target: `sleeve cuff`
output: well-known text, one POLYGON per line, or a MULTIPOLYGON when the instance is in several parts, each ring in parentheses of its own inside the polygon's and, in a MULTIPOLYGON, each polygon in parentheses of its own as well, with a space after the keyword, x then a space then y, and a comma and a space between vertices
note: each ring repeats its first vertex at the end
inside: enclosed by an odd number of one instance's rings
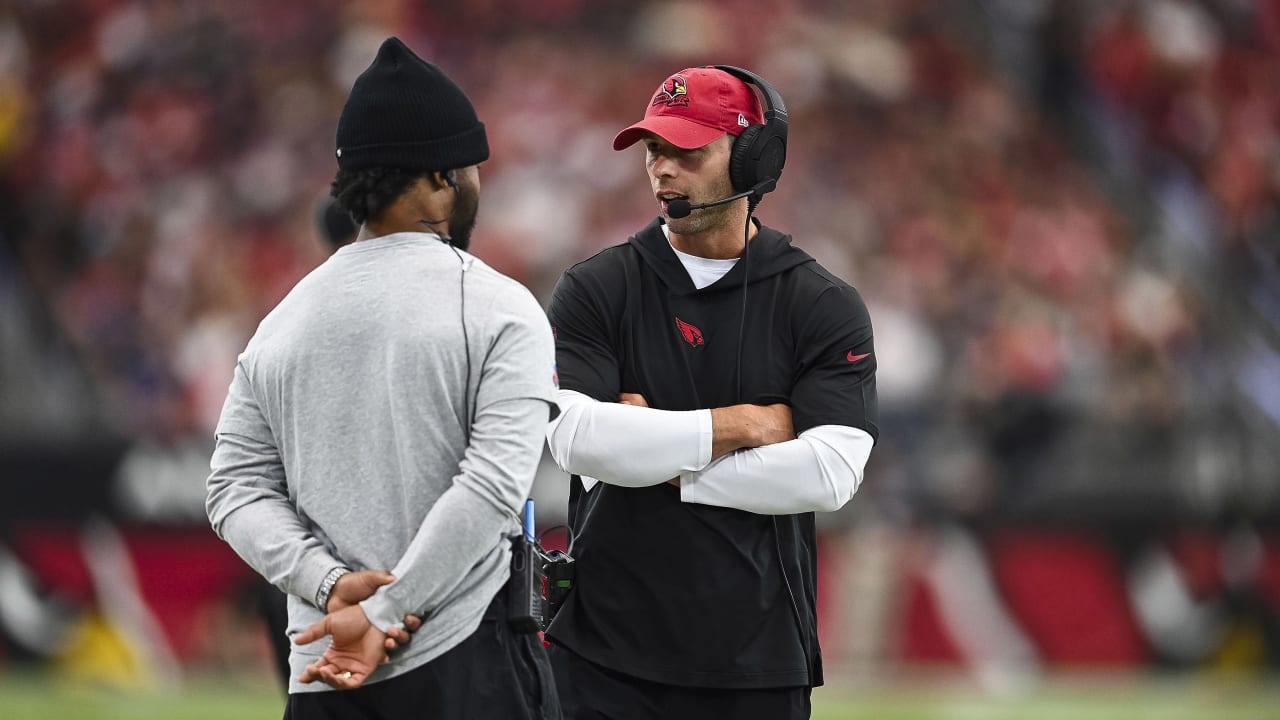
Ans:
POLYGON ((389 632, 392 628, 403 627, 403 619, 407 612, 398 609, 386 592, 378 592, 360 603, 360 605, 371 624, 383 633, 389 632))
MULTIPOLYGON (((710 409, 697 410, 698 438, 698 463, 696 469, 700 471, 708 466, 712 460, 714 429, 713 430, 712 414, 710 409)), ((687 473, 681 472, 682 483, 687 473)))
POLYGON ((699 481, 701 475, 701 471, 692 472, 686 471, 680 473, 680 492, 681 502, 686 503, 706 504, 706 498, 702 497, 705 494, 700 492, 702 485, 699 481))
POLYGON ((296 582, 290 593, 301 597, 308 605, 313 603, 325 578, 332 569, 346 564, 325 552, 317 552, 308 556, 296 574, 296 582))

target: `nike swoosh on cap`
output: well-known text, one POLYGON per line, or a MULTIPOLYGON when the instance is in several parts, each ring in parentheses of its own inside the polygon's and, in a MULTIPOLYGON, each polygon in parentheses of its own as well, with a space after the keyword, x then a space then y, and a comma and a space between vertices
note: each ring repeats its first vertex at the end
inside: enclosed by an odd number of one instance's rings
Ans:
POLYGON ((850 350, 847 355, 847 360, 850 362, 856 362, 861 360, 871 355, 871 353, 867 353, 856 355, 850 350))

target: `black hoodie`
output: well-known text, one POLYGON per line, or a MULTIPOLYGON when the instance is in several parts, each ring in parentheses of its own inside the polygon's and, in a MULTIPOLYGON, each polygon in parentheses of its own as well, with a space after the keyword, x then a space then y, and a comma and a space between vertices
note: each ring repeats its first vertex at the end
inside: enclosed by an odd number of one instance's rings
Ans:
MULTIPOLYGON (((791 244, 791 238, 763 225, 751 243, 746 271, 741 261, 714 284, 697 290, 656 220, 624 244, 611 247, 566 271, 554 291, 549 314, 556 340, 560 387, 613 403, 621 392, 640 393, 653 409, 692 410, 746 403, 788 403, 797 434, 818 425, 837 424, 861 428, 876 437, 875 361, 869 315, 856 291, 791 244), (741 393, 737 375, 744 272, 748 273, 745 333, 741 341, 741 393)), ((576 535, 577 584, 547 633, 553 641, 602 666, 640 678, 675 685, 726 688, 753 688, 821 685, 822 675, 816 625, 816 542, 813 513, 776 516, 681 502, 679 489, 666 483, 640 489, 603 484, 587 494, 576 476, 571 485, 570 521, 576 535)))

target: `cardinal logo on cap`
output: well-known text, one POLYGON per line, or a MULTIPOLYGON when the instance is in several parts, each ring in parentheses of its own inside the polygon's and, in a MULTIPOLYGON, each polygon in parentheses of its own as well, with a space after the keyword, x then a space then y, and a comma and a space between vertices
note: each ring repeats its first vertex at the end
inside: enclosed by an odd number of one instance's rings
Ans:
POLYGON ((687 106, 689 102, 686 78, 679 74, 675 74, 666 79, 655 95, 651 103, 651 107, 661 105, 687 106))

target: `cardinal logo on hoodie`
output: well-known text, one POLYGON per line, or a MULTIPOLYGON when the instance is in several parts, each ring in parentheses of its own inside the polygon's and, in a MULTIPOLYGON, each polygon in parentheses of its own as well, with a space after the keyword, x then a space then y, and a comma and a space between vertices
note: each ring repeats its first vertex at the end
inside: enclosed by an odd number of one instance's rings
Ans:
POLYGON ((675 317, 674 322, 683 339, 693 347, 699 347, 705 344, 704 337, 701 330, 695 326, 680 319, 681 318, 675 317))

